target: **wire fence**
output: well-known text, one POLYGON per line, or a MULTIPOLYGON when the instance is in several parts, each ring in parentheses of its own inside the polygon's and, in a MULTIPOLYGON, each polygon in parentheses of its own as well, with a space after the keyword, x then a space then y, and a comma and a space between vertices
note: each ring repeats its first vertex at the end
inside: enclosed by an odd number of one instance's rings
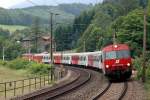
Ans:
POLYGON ((25 79, 13 81, 8 82, 4 82, 0 83, 0 98, 3 99, 10 98, 12 97, 21 95, 32 92, 33 91, 41 88, 45 86, 47 86, 51 84, 65 76, 67 72, 66 71, 66 70, 55 69, 53 74, 52 72, 51 74, 51 71, 48 73, 44 75, 40 75, 38 76, 25 79))

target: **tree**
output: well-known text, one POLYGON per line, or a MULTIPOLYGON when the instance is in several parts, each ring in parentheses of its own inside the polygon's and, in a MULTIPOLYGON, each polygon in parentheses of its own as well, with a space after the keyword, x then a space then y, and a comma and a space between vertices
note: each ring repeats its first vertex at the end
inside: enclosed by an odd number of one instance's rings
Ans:
POLYGON ((72 34, 71 30, 72 32, 72 27, 68 26, 58 26, 55 31, 55 37, 54 35, 57 47, 56 49, 59 51, 62 51, 71 49, 72 45, 72 41, 73 37, 72 38, 72 34))
POLYGON ((34 20, 33 18, 33 24, 31 29, 31 33, 33 36, 29 38, 33 38, 34 40, 34 42, 35 46, 34 44, 35 48, 34 47, 35 51, 33 52, 37 52, 35 53, 39 52, 38 46, 39 44, 38 45, 38 40, 40 36, 40 24, 39 20, 40 20, 37 16, 34 20))
MULTIPOLYGON (((112 28, 116 28, 118 29, 117 36, 119 38, 117 38, 120 43, 128 43, 130 45, 133 52, 133 55, 138 55, 142 54, 143 40, 143 9, 137 9, 131 12, 126 16, 120 17, 117 19, 116 20, 112 25, 112 28)), ((150 41, 148 39, 147 44, 148 45, 150 45, 150 41)))

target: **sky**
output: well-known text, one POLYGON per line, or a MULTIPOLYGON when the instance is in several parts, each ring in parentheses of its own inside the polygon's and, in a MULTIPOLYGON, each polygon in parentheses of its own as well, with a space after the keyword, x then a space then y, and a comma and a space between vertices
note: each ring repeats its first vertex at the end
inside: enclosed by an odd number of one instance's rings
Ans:
POLYGON ((36 4, 40 3, 41 5, 42 1, 44 3, 48 2, 53 5, 63 3, 75 3, 73 2, 80 3, 95 3, 100 1, 102 0, 0 0, 0 7, 7 8, 11 8, 13 6, 23 2, 27 2, 25 4, 29 3, 28 4, 30 3, 26 1, 32 1, 36 3, 36 4))
POLYGON ((0 7, 7 8, 8 8, 18 3, 20 3, 26 0, 0 0, 0 7))

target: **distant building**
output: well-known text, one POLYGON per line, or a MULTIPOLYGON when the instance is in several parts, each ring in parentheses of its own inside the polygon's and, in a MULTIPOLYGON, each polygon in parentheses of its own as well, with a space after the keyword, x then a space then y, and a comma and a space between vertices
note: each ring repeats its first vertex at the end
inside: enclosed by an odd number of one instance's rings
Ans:
MULTIPOLYGON (((42 52, 49 52, 50 50, 50 43, 51 45, 50 40, 51 39, 49 35, 45 36, 47 35, 38 37, 37 46, 37 50, 39 53, 42 52)), ((22 42, 22 46, 26 49, 26 53, 29 53, 30 52, 32 47, 35 42, 34 43, 34 39, 29 39, 31 38, 27 37, 23 39, 22 42)), ((54 43, 53 47, 53 51, 57 50, 56 49, 56 43, 53 38, 53 45, 54 43)))
POLYGON ((26 53, 30 53, 31 51, 31 45, 32 47, 31 42, 32 40, 28 37, 24 38, 21 42, 22 42, 23 49, 24 47, 26 51, 26 53))
MULTIPOLYGON (((39 48, 41 52, 46 52, 44 51, 49 52, 50 50, 50 43, 51 39, 50 41, 51 37, 49 36, 42 36, 39 40, 39 45, 40 43, 39 48)), ((53 38, 53 47, 53 51, 55 51, 55 49, 56 45, 55 46, 54 44, 56 44, 55 41, 53 38)))

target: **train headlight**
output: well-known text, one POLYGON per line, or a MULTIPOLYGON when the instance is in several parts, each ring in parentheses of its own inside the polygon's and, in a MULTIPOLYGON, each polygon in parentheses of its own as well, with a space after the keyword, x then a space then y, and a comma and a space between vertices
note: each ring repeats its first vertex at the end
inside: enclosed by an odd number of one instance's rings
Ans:
POLYGON ((130 66, 130 63, 127 63, 127 66, 130 66))
POLYGON ((106 68, 109 68, 109 65, 106 65, 106 68))

